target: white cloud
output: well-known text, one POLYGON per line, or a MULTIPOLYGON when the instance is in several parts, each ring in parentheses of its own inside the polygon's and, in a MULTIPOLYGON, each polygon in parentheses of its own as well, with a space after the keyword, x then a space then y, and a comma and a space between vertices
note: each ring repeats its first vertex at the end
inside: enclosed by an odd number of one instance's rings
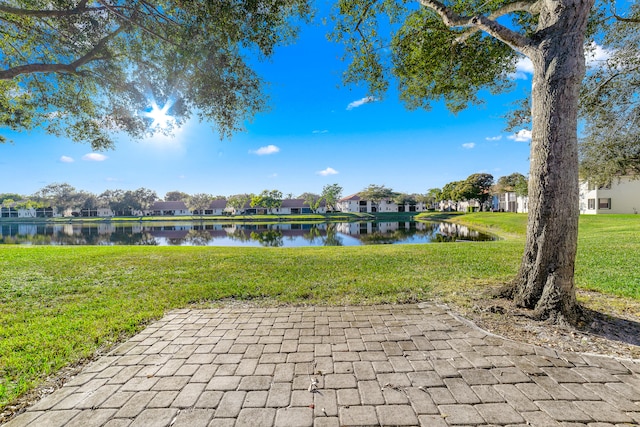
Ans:
POLYGON ((498 141, 502 139, 502 135, 497 135, 499 136, 489 137, 484 138, 488 141, 498 141))
POLYGON ((607 61, 612 55, 612 52, 593 42, 592 41, 591 45, 586 47, 585 52, 585 58, 587 67, 592 68, 599 68, 603 62, 607 61))
POLYGON ((74 161, 75 160, 71 157, 63 155, 63 156, 60 157, 59 161, 63 163, 73 163, 74 161))
POLYGON ((324 176, 337 175, 339 172, 334 169, 330 167, 328 167, 325 169, 317 172, 318 175, 324 176))
POLYGON ((273 173, 268 176, 270 178, 274 178, 278 177, 278 174, 277 173, 273 173))
POLYGON ((313 130, 312 133, 315 134, 324 134, 330 132, 327 130, 313 130))
POLYGON ((534 70, 533 64, 531 60, 527 57, 521 57, 518 61, 516 65, 517 71, 519 71, 530 74, 533 74, 534 70))
POLYGON ((375 102, 379 100, 379 99, 372 96, 368 96, 363 98, 359 100, 354 101, 348 104, 347 108, 345 109, 350 110, 359 107, 367 103, 375 102))
POLYGON ((462 147, 466 149, 472 149, 474 148, 476 144, 472 142, 468 142, 470 143, 466 143, 462 144, 462 147))
POLYGON ((518 60, 516 64, 516 69, 515 73, 511 74, 509 78, 523 80, 528 80, 529 76, 533 75, 533 65, 530 59, 527 57, 522 56, 518 60))
MULTIPOLYGON (((585 46, 585 58, 587 67, 592 68, 599 68, 603 62, 609 59, 612 55, 612 51, 604 48, 594 42, 589 45, 585 46)), ((528 57, 521 56, 516 63, 516 71, 509 76, 513 79, 527 80, 533 75, 534 71, 533 63, 531 61, 528 57)))
POLYGON ((526 129, 522 129, 514 134, 515 135, 510 135, 508 138, 517 142, 527 142, 531 140, 532 134, 531 130, 526 129))
POLYGON ((260 147, 259 149, 255 150, 250 150, 249 153, 258 155, 262 156, 263 155, 268 155, 280 152, 280 148, 274 145, 267 145, 269 146, 260 147))
POLYGON ((108 157, 102 154, 98 153, 91 153, 84 155, 81 160, 89 161, 93 161, 100 162, 105 161, 108 157))

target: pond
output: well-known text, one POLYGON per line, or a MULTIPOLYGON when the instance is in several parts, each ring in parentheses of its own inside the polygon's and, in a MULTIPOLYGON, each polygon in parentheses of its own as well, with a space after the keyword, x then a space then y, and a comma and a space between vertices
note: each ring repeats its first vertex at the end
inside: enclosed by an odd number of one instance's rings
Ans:
POLYGON ((460 225, 442 222, 416 222, 412 221, 378 222, 374 221, 334 223, 232 223, 194 222, 168 222, 124 223, 112 222, 84 223, 80 222, 60 223, 0 223, 0 244, 55 245, 143 245, 166 246, 254 246, 277 247, 322 246, 346 246, 380 244, 407 244, 464 241, 489 241, 497 238, 460 225))

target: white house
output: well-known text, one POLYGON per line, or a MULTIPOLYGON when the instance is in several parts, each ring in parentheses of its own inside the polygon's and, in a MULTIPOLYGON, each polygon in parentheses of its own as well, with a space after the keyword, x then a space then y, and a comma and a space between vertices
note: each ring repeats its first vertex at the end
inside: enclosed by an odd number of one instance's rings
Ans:
POLYGON ((215 199, 210 203, 209 210, 205 210, 205 214, 218 215, 224 215, 226 212, 227 204, 227 200, 225 199, 215 199))
POLYGON ((437 209, 441 211, 448 211, 467 212, 471 210, 475 211, 479 211, 481 206, 479 200, 465 200, 459 201, 445 200, 437 203, 437 209))
POLYGON ((526 196, 517 195, 515 192, 505 192, 494 195, 492 199, 492 209, 495 211, 503 212, 507 212, 528 213, 528 197, 526 196))
MULTIPOLYGON (((310 206, 306 204, 304 199, 282 199, 280 207, 268 209, 260 206, 252 207, 248 201, 242 209, 236 209, 228 205, 226 199, 217 199, 212 201, 208 209, 204 211, 203 215, 221 215, 256 214, 265 214, 269 213, 282 215, 297 214, 307 214, 312 213, 310 206)), ((326 206, 323 201, 317 210, 317 213, 326 213, 326 206)), ((195 215, 200 213, 194 210, 195 215)))
POLYGON ((227 203, 226 199, 215 199, 210 202, 209 207, 201 211, 199 210, 194 210, 190 212, 194 215, 225 215, 227 207, 227 203))
POLYGON ((183 201, 156 201, 147 212, 151 215, 162 216, 176 216, 191 215, 191 212, 183 201))
MULTIPOLYGON (((313 213, 309 205, 305 203, 305 199, 283 199, 280 207, 272 210, 273 213, 280 214, 309 214, 313 213)), ((322 201, 316 212, 319 213, 326 213, 326 206, 324 201, 322 201)))
POLYGON ((101 207, 93 209, 86 209, 84 208, 80 210, 79 215, 82 217, 114 217, 114 212, 110 208, 106 207, 101 207))
POLYGON ((360 204, 361 200, 357 194, 352 195, 348 196, 341 199, 336 202, 336 209, 341 212, 367 212, 366 207, 366 201, 362 208, 360 204))
POLYGON ((640 181, 640 177, 622 176, 614 179, 609 185, 597 187, 585 181, 580 183, 579 203, 581 214, 636 214, 640 212, 640 181))
POLYGON ((341 212, 363 213, 406 212, 423 212, 428 209, 425 203, 421 202, 399 205, 390 199, 383 199, 378 202, 363 199, 357 194, 353 194, 339 200, 336 204, 336 209, 341 212))
POLYGON ((60 216, 57 212, 55 208, 50 207, 42 208, 34 208, 16 207, 15 203, 10 206, 6 206, 0 207, 0 218, 48 218, 60 216))
MULTIPOLYGON (((622 176, 613 180, 610 184, 598 187, 586 181, 581 181, 579 188, 579 208, 581 214, 636 214, 640 212, 640 179, 635 179, 630 176, 622 176)), ((492 208, 497 211, 528 213, 528 196, 518 196, 514 191, 493 195, 492 208)))

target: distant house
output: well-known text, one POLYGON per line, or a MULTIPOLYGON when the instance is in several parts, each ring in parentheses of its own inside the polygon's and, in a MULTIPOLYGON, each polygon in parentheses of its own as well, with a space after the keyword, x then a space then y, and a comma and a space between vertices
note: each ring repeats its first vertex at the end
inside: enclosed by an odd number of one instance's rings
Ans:
POLYGON ((465 200, 459 201, 457 206, 458 210, 459 211, 463 212, 480 211, 481 209, 481 204, 478 200, 472 199, 474 200, 465 200))
POLYGON ((521 196, 514 192, 504 192, 493 195, 492 200, 492 210, 500 212, 507 212, 528 213, 528 196, 521 196))
POLYGON ((358 194, 354 194, 343 198, 337 201, 336 205, 336 209, 341 212, 367 212, 367 205, 365 200, 361 205, 361 199, 358 194))
POLYGON ((17 218, 19 217, 19 213, 17 207, 16 209, 14 205, 10 206, 4 206, 0 207, 0 217, 3 218, 17 218))
POLYGON ((581 182, 580 186, 579 201, 580 212, 583 214, 637 214, 640 210, 640 178, 629 176, 622 176, 613 180, 610 184, 603 186, 596 186, 586 181, 581 182))
POLYGON ((233 207, 226 205, 225 210, 224 208, 224 213, 231 215, 239 215, 248 214, 246 210, 252 209, 250 206, 250 202, 246 202, 244 206, 241 208, 237 209, 233 207))
POLYGON ((55 208, 50 207, 36 208, 31 208, 17 207, 18 203, 14 203, 13 205, 0 207, 0 218, 50 218, 55 216, 59 216, 56 212, 55 208))
POLYGON ((398 205, 391 199, 383 199, 379 201, 374 201, 363 199, 358 193, 340 199, 336 204, 336 209, 341 212, 364 213, 397 212, 423 212, 428 209, 425 203, 411 203, 404 205, 398 205))
MULTIPOLYGON (((271 213, 272 214, 282 215, 299 214, 308 214, 313 213, 310 207, 306 204, 304 199, 283 199, 280 207, 268 209, 264 207, 258 206, 251 207, 249 202, 246 204, 242 210, 243 213, 250 215, 262 215, 271 213)), ((326 213, 326 206, 323 201, 317 211, 319 213, 326 213)))
POLYGON ((226 207, 227 207, 227 203, 226 199, 216 199, 212 200, 207 209, 202 210, 193 210, 192 213, 194 215, 224 215, 226 207))
POLYGON ((225 199, 214 199, 210 204, 209 209, 204 213, 206 214, 217 215, 222 215, 226 213, 227 205, 227 200, 225 199))
MULTIPOLYGON (((370 213, 387 212, 392 211, 390 206, 393 202, 389 200, 374 201, 363 199, 358 193, 339 199, 336 205, 336 209, 341 212, 364 213, 370 213)), ((393 204, 395 208, 395 212, 397 212, 397 205, 393 204)))
POLYGON ((242 210, 243 214, 250 215, 265 215, 269 212, 266 208, 260 207, 259 206, 251 207, 250 202, 247 202, 244 206, 242 210))
MULTIPOLYGON (((610 184, 602 186, 596 186, 586 181, 581 181, 579 188, 579 208, 581 214, 637 214, 640 210, 640 180, 630 176, 623 176, 613 180, 610 184)), ((492 208, 496 211, 524 213, 528 213, 528 196, 518 196, 514 191, 493 195, 492 208)))
MULTIPOLYGON (((281 214, 309 214, 313 213, 309 205, 305 203, 305 199, 284 199, 280 208, 274 209, 274 212, 281 214)), ((326 213, 326 205, 323 200, 317 210, 317 213, 326 213)))
POLYGON ((112 217, 114 216, 114 212, 109 208, 104 208, 86 209, 84 208, 80 210, 79 215, 82 217, 112 217))
POLYGON ((147 211, 149 215, 158 216, 178 216, 191 215, 191 212, 183 201, 156 201, 151 207, 148 211, 147 211))

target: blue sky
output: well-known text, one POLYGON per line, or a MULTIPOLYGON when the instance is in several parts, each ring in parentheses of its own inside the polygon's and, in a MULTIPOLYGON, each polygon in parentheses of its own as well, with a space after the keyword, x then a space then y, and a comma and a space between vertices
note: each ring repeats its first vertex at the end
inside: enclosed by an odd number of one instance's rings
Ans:
POLYGON ((120 137, 115 150, 93 153, 89 145, 78 144, 37 131, 14 134, 2 129, 3 134, 13 140, 14 144, 0 144, 0 193, 13 192, 28 195, 53 182, 66 182, 79 189, 99 194, 107 189, 133 189, 144 187, 155 190, 161 198, 169 191, 178 190, 191 194, 203 192, 218 195, 259 192, 265 189, 278 189, 284 193, 321 192, 323 185, 337 183, 343 187, 343 196, 357 192, 371 184, 385 185, 397 191, 418 194, 477 172, 491 173, 496 178, 516 172, 528 174, 529 140, 526 130, 518 135, 506 133, 503 115, 509 110, 511 102, 532 83, 525 64, 517 75, 518 88, 508 95, 485 96, 486 105, 471 107, 457 115, 450 113, 440 104, 435 104, 430 112, 406 110, 393 89, 383 99, 368 102, 365 87, 345 87, 341 85, 341 74, 347 65, 340 61, 342 47, 326 40, 327 27, 317 25, 304 27, 296 44, 279 48, 271 61, 258 64, 259 73, 270 83, 271 111, 258 115, 247 127, 246 132, 236 134, 231 140, 220 141, 211 124, 191 121, 171 137, 159 136, 141 141, 120 137))

